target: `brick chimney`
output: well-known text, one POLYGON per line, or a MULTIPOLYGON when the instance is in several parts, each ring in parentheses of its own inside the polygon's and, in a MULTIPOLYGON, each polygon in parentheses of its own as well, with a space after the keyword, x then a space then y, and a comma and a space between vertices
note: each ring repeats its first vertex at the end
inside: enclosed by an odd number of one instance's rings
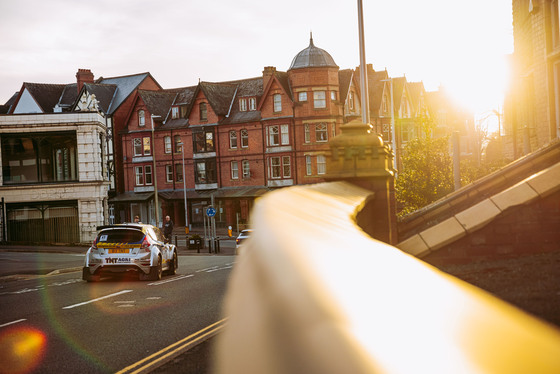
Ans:
POLYGON ((276 71, 276 68, 272 66, 268 66, 264 68, 263 73, 263 89, 266 87, 269 81, 276 71))
POLYGON ((77 87, 78 93, 80 92, 85 82, 86 83, 93 83, 94 81, 94 76, 90 69, 78 69, 78 71, 76 74, 77 83, 77 87))

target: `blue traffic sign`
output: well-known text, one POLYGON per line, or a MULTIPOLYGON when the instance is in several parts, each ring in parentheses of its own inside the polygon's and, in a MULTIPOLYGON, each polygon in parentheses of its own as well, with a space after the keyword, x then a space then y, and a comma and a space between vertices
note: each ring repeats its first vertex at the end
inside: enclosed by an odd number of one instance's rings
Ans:
POLYGON ((212 207, 208 207, 210 208, 207 208, 206 212, 207 216, 212 217, 214 217, 216 213, 216 209, 212 207))

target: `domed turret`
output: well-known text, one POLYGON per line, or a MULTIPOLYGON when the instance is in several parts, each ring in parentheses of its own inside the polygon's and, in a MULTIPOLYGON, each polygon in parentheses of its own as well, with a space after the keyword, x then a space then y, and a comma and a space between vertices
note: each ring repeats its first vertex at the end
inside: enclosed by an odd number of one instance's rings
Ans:
POLYGON ((338 67, 329 53, 322 49, 317 47, 314 45, 312 35, 310 38, 310 45, 305 49, 298 53, 294 58, 289 69, 288 70, 298 69, 302 68, 323 67, 338 67))

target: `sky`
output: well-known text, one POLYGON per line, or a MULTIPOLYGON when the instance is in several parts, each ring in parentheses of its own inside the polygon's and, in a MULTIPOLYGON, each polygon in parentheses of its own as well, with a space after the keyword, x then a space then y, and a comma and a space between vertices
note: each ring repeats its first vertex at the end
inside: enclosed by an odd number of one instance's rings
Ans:
MULTIPOLYGON (((359 66, 358 1, 340 0, 285 0, 278 2, 263 0, 88 0, 0 0, 0 103, 5 103, 25 82, 44 83, 73 83, 78 68, 91 69, 95 77, 110 77, 150 72, 164 89, 197 85, 198 81, 216 82, 250 78, 260 76, 265 66, 274 66, 281 71, 287 71, 294 56, 309 45, 310 31, 316 46, 327 51, 341 69, 351 69, 359 66)), ((442 87, 460 104, 481 116, 501 107, 508 74, 506 55, 513 52, 513 41, 511 0, 426 0, 374 1, 363 0, 365 50, 366 60, 376 70, 387 70, 391 77, 405 76, 411 82, 422 81, 429 92, 442 87)))

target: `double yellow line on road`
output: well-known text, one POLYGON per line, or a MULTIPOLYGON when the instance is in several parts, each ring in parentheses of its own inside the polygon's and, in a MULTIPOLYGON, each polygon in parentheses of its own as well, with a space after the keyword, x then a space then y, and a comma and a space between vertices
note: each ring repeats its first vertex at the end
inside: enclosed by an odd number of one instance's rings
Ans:
POLYGON ((225 325, 227 318, 225 318, 217 322, 204 328, 193 334, 135 363, 117 372, 116 374, 136 374, 147 373, 162 365, 182 353, 183 353, 192 347, 217 334, 225 325))

